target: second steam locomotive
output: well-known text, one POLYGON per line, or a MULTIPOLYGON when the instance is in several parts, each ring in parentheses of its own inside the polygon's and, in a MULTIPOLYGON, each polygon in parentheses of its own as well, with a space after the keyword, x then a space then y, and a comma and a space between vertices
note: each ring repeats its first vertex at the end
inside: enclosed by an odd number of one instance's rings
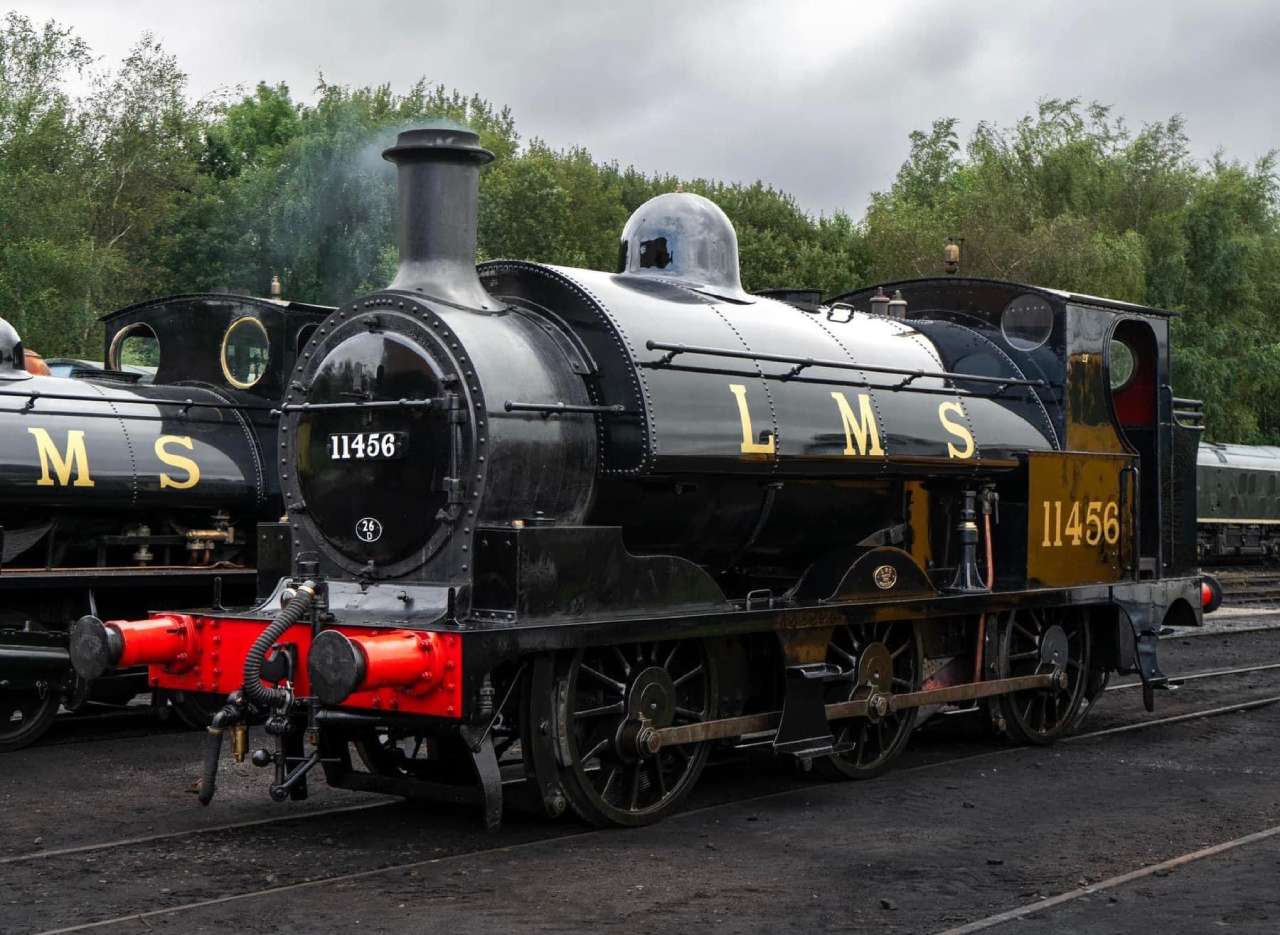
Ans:
POLYGON ((273 798, 302 797, 313 766, 336 786, 481 803, 495 824, 507 792, 552 815, 570 809, 594 824, 639 824, 678 807, 716 744, 757 745, 814 762, 837 777, 875 776, 902 750, 922 708, 981 703, 998 729, 1021 742, 1046 743, 1068 731, 1111 671, 1138 671, 1148 706, 1163 679, 1155 655, 1160 626, 1200 621, 1194 500, 1197 429, 1178 421, 1169 392, 1168 315, 1156 309, 983 279, 919 280, 851 294, 824 305, 792 294, 792 304, 742 290, 733 227, 714 204, 691 193, 663 194, 640 207, 624 228, 617 274, 503 260, 474 267, 478 173, 490 156, 465 128, 441 126, 405 132, 384 155, 398 166, 400 269, 390 288, 339 307, 309 339, 284 393, 277 459, 292 527, 293 572, 254 613, 170 612, 136 620, 81 619, 72 638, 76 669, 89 678, 125 662, 148 663, 155 685, 227 696, 212 725, 200 800, 212 798, 221 740, 230 733, 237 757, 248 756, 247 725, 262 717, 275 746, 252 752, 253 762, 274 768, 273 798))
POLYGON ((270 413, 283 394, 283 378, 292 368, 300 337, 304 342, 330 309, 233 295, 206 294, 169 297, 135 305, 105 317, 105 370, 84 370, 75 379, 28 373, 19 334, 0 320, 0 596, 0 751, 27 745, 43 734, 61 704, 74 708, 87 698, 121 703, 147 686, 136 669, 93 684, 74 678, 67 647, 67 626, 85 613, 138 616, 155 607, 213 602, 249 606, 255 601, 259 522, 278 519, 282 508, 278 476, 272 465, 277 426, 270 413), (131 358, 155 365, 151 383, 138 384, 139 372, 124 370, 131 358))

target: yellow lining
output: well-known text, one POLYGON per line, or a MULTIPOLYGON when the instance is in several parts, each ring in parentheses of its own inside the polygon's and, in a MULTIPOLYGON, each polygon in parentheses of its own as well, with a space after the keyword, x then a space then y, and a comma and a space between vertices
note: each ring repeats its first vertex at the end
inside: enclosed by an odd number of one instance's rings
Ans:
POLYGON ((233 386, 240 389, 249 389, 256 385, 266 374, 266 368, 252 381, 241 381, 232 374, 227 361, 227 354, 229 339, 233 331, 244 323, 251 322, 256 325, 264 340, 269 355, 270 340, 265 328, 257 317, 245 316, 236 319, 228 327, 222 340, 220 360, 223 373, 226 380, 233 386))

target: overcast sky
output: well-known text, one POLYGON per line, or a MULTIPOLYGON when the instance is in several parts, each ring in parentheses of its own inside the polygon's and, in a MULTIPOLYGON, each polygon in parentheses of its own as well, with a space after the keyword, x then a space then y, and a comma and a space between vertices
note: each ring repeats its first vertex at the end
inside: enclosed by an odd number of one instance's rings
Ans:
POLYGON ((54 18, 75 28, 107 62, 116 61, 146 29, 156 34, 187 70, 195 96, 261 80, 287 82, 298 98, 310 99, 319 73, 332 83, 407 85, 422 77, 511 106, 522 137, 539 136, 556 146, 583 144, 598 158, 634 164, 644 170, 745 181, 760 178, 792 193, 812 212, 844 209, 860 217, 869 192, 886 187, 907 151, 907 134, 941 116, 958 116, 965 137, 979 119, 1011 124, 1044 96, 1078 97, 1110 104, 1134 126, 1182 113, 1197 157, 1218 150, 1247 161, 1280 144, 1280 4, 1274 0, 1165 0, 1159 3, 1083 0, 982 3, 975 0, 876 0, 872 2, 667 2, 431 0, 256 0, 44 0, 11 5, 38 20, 54 18))

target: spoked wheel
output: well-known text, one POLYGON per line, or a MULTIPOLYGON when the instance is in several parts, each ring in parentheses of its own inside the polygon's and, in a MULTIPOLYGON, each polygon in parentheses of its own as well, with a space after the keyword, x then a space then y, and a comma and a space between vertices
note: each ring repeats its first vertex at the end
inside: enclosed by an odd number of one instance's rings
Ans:
POLYGON ((1001 621, 998 666, 1001 678, 1034 675, 1060 668, 1066 673, 1066 685, 1002 696, 998 700, 998 710, 1004 721, 1006 734, 1015 741, 1034 744, 1047 744, 1066 734, 1073 727, 1090 682, 1091 632, 1086 614, 1062 609, 1013 610, 1001 621))
POLYGON ((59 692, 47 687, 43 689, 0 689, 0 752, 18 750, 33 743, 46 732, 52 723, 60 706, 61 696, 59 692))
POLYGON ((1090 668, 1082 701, 1075 715, 1072 725, 1072 730, 1079 728, 1094 708, 1106 690, 1110 677, 1110 670, 1095 665, 1090 668))
POLYGON ((639 643, 581 650, 563 655, 553 682, 556 728, 562 753, 561 784, 571 807, 585 820, 598 825, 632 826, 653 823, 676 809, 695 784, 709 756, 708 744, 665 746, 656 753, 642 752, 638 741, 641 729, 696 723, 716 717, 718 684, 714 658, 702 640, 639 643))
MULTIPOLYGON (((835 629, 828 649, 827 662, 840 668, 844 678, 829 683, 826 700, 828 704, 852 700, 855 695, 873 690, 882 694, 912 692, 919 688, 923 663, 921 643, 913 623, 906 622, 844 625, 835 629)), ((815 761, 822 772, 832 778, 867 779, 881 774, 905 747, 916 720, 916 709, 908 709, 879 717, 859 718, 833 722, 831 726, 838 746, 853 744, 843 752, 815 761)))

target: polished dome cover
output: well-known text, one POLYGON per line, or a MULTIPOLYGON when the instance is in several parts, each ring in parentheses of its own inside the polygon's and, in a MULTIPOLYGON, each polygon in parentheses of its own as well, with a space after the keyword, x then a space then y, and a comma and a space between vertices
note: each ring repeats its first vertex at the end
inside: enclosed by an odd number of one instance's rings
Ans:
POLYGON ((659 195, 642 204, 629 218, 621 235, 619 273, 671 281, 717 298, 747 303, 755 300, 741 288, 737 238, 732 224, 723 211, 709 199, 693 193, 675 192, 659 195))

